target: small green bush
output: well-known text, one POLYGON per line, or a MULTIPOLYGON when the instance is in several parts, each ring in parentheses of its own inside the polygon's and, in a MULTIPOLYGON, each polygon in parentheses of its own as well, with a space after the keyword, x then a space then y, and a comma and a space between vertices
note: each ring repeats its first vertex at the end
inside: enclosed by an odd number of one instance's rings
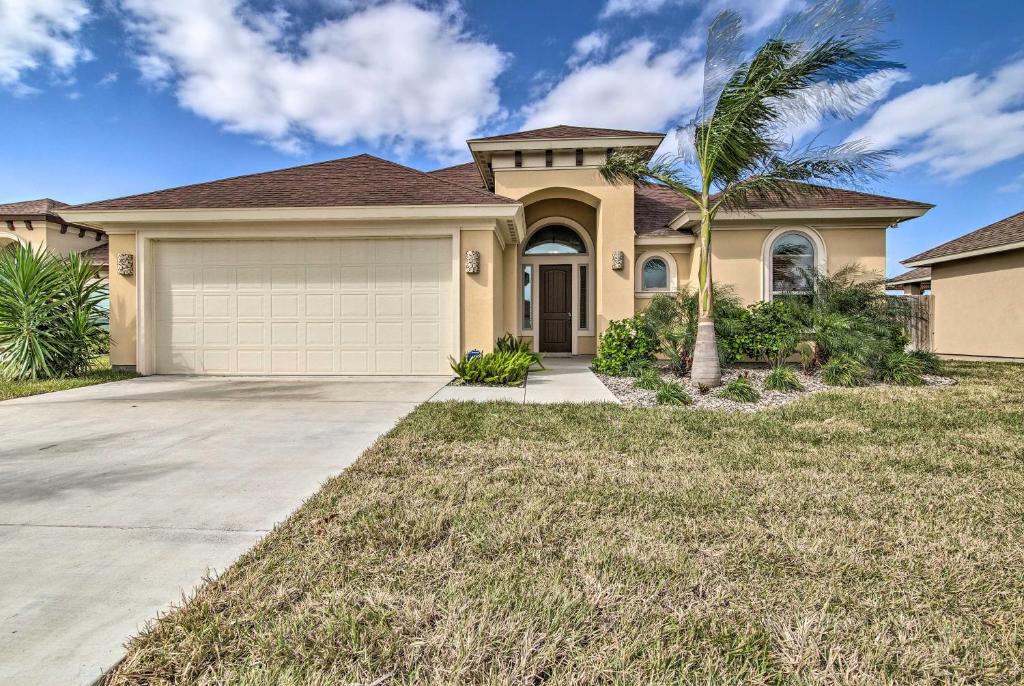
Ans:
POLYGON ((785 366, 780 366, 772 369, 765 378, 764 384, 765 390, 770 390, 784 392, 792 392, 804 390, 802 385, 792 368, 785 366))
POLYGON ((627 365, 626 371, 626 375, 635 378, 639 378, 640 375, 647 370, 652 368, 654 362, 650 359, 644 359, 640 360, 637 360, 627 365))
POLYGON ((918 350, 910 351, 909 355, 919 361, 922 366, 922 373, 927 374, 941 374, 943 371, 942 362, 936 354, 928 351, 918 350))
POLYGON ((601 335, 596 356, 593 362, 593 369, 598 372, 614 376, 622 376, 636 363, 653 359, 655 344, 644 321, 639 316, 627 319, 612 321, 601 335))
POLYGON ((523 383, 534 360, 530 353, 505 351, 488 353, 469 359, 464 358, 458 361, 449 357, 451 368, 462 384, 500 385, 515 386, 523 383))
POLYGON ((923 385, 922 375, 924 367, 923 363, 916 357, 906 352, 901 351, 890 353, 881 358, 877 365, 876 374, 881 381, 897 385, 910 386, 918 386, 923 385))
POLYGON ((510 333, 506 333, 503 337, 497 339, 495 346, 495 352, 504 353, 516 353, 518 352, 530 355, 534 364, 543 369, 545 368, 542 362, 543 358, 543 354, 538 352, 534 352, 529 344, 510 333))
POLYGON ((674 405, 679 406, 692 404, 692 399, 681 385, 672 381, 664 381, 658 386, 656 394, 656 400, 659 405, 674 405))
POLYGON ((655 368, 649 366, 643 370, 636 377, 635 387, 642 389, 652 391, 658 390, 662 383, 659 373, 655 368))
POLYGON ((738 337, 741 350, 752 359, 765 361, 777 367, 793 354, 804 328, 799 318, 796 306, 783 298, 771 301, 759 302, 748 307, 749 315, 738 337))
POLYGON ((832 356, 821 368, 821 377, 825 384, 834 386, 851 387, 864 385, 867 380, 869 371, 867 367, 852 356, 842 353, 832 356))
POLYGON ((718 396, 735 402, 748 403, 757 402, 760 398, 760 394, 746 376, 742 376, 727 384, 720 392, 718 396))

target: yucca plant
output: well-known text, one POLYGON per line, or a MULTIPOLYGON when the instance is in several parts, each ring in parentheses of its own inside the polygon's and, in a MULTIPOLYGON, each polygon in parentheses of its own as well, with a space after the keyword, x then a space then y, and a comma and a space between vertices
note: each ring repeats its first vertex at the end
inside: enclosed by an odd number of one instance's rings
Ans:
POLYGON ((875 371, 877 378, 882 381, 896 385, 911 386, 919 386, 924 384, 922 376, 924 372, 924 365, 918 358, 911 354, 903 351, 896 351, 888 354, 881 358, 875 371))
POLYGON ((803 390, 803 386, 797 376, 793 369, 787 366, 779 366, 772 369, 766 376, 764 382, 765 389, 783 392, 793 392, 803 390))
POLYGON ((491 352, 471 358, 463 358, 457 361, 449 357, 451 369, 463 384, 499 385, 515 386, 522 384, 525 380, 529 369, 533 363, 533 357, 527 352, 509 352, 491 352))
POLYGON ((512 333, 507 333, 502 337, 497 340, 495 346, 495 352, 512 353, 523 353, 531 356, 534 364, 544 370, 542 353, 533 351, 528 343, 521 339, 517 338, 512 333))
POLYGON ((697 236, 698 329, 691 374, 694 382, 717 386, 722 382, 714 319, 711 247, 714 221, 720 209, 743 210, 757 197, 769 195, 783 203, 814 189, 802 182, 842 182, 852 184, 877 177, 889 153, 869 150, 863 142, 855 141, 835 146, 794 150, 786 125, 828 117, 849 117, 860 109, 856 106, 875 96, 872 75, 903 66, 882 58, 891 46, 875 40, 888 15, 871 0, 835 0, 823 3, 810 3, 805 10, 793 16, 749 57, 744 56, 745 39, 739 14, 731 10, 720 13, 709 27, 704 73, 703 100, 690 123, 677 129, 679 155, 649 160, 645 153, 624 151, 612 155, 600 172, 612 183, 644 183, 665 186, 692 202, 701 220, 697 236))
POLYGON ((106 287, 100 282, 98 269, 75 254, 67 258, 56 257, 42 249, 34 250, 26 245, 0 252, 0 374, 9 379, 44 379, 71 376, 83 373, 107 346, 106 314, 99 305, 106 296, 106 287))
POLYGON ((851 387, 864 385, 867 381, 870 370, 856 358, 845 353, 840 353, 830 358, 821 368, 821 378, 824 383, 834 386, 851 387))
POLYGON ((747 376, 741 376, 726 385, 719 393, 719 397, 742 403, 753 403, 760 400, 760 394, 751 382, 747 376))

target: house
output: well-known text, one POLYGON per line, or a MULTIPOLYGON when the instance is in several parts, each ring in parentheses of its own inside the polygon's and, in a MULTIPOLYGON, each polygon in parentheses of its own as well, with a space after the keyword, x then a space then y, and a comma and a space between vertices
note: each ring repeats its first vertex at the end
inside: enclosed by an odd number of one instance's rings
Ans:
POLYGON ((928 282, 933 297, 932 318, 932 347, 935 352, 946 357, 1024 358, 1024 305, 1020 294, 1024 291, 1024 211, 903 260, 902 264, 922 274, 927 270, 928 282))
MULTIPOLYGON (((63 208, 60 216, 109 234, 110 259, 118 264, 111 276, 112 364, 146 373, 257 374, 448 374, 447 358, 475 348, 488 350, 505 331, 527 338, 535 349, 550 354, 591 354, 608 322, 631 316, 655 295, 692 284, 696 273, 695 229, 699 219, 692 205, 666 188, 606 183, 598 171, 613 150, 630 150, 652 155, 664 139, 663 133, 561 126, 468 140, 472 162, 426 173, 368 155, 364 155, 63 208)), ((800 267, 832 270, 853 262, 883 274, 886 228, 926 213, 928 204, 832 188, 812 187, 795 202, 760 196, 747 211, 722 210, 713 247, 713 269, 717 282, 730 284, 744 301, 752 302, 801 288, 794 275, 800 267)))
POLYGON ((909 270, 885 281, 887 290, 900 291, 905 295, 922 295, 931 290, 931 267, 920 267, 909 270))
POLYGON ((98 228, 69 223, 59 215, 59 211, 69 205, 49 198, 41 199, 4 204, 0 204, 0 250, 19 243, 31 246, 35 249, 44 248, 58 255, 66 255, 72 252, 83 252, 106 242, 106 235, 98 228))

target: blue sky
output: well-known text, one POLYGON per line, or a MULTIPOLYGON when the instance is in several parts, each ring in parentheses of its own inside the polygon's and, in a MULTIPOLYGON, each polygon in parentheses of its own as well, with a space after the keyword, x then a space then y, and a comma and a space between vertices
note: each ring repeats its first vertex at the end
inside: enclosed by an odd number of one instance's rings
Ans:
MULTIPOLYGON (((689 117, 699 92, 702 37, 713 14, 724 7, 740 11, 756 42, 803 0, 633 0, 406 2, 363 0, 0 0, 0 203, 46 196, 69 202, 86 201, 367 152, 427 170, 467 160, 464 138, 553 123, 665 130, 689 117)), ((935 203, 934 211, 889 233, 889 273, 901 270, 897 260, 1024 209, 1024 5, 1017 0, 968 3, 924 0, 889 3, 894 16, 885 33, 900 44, 893 56, 908 68, 879 80, 875 99, 853 121, 827 122, 795 133, 829 142, 859 135, 902 152, 890 177, 872 186, 875 192, 935 203)))

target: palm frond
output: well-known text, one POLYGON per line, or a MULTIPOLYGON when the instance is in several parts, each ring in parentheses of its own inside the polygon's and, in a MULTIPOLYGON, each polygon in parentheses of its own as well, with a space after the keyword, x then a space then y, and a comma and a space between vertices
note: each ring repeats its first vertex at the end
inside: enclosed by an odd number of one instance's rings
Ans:
POLYGON ((700 202, 700 192, 694 189, 694 185, 676 157, 669 155, 661 155, 648 162, 646 154, 625 150, 614 153, 600 169, 601 176, 611 183, 622 184, 630 181, 642 185, 663 185, 681 194, 695 202, 700 202))

